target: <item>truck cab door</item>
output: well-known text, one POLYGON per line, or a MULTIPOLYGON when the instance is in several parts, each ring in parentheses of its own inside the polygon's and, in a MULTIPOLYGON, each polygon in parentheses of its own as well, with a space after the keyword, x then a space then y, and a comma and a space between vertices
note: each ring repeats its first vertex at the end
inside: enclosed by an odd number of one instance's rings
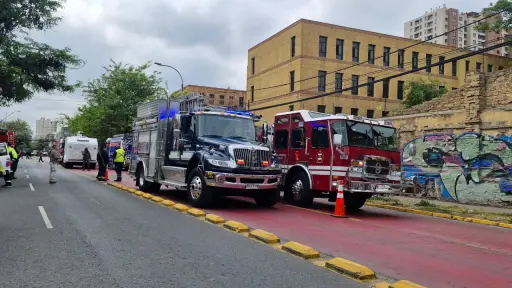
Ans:
POLYGON ((330 143, 330 130, 328 120, 323 121, 315 121, 308 123, 307 135, 308 139, 307 143, 308 161, 314 189, 326 192, 331 190, 332 183, 331 179, 332 167, 332 151, 330 143))
POLYGON ((289 146, 288 161, 291 166, 298 164, 308 167, 308 157, 306 148, 307 146, 308 138, 306 135, 306 129, 305 124, 300 114, 291 114, 290 129, 290 137, 289 146))

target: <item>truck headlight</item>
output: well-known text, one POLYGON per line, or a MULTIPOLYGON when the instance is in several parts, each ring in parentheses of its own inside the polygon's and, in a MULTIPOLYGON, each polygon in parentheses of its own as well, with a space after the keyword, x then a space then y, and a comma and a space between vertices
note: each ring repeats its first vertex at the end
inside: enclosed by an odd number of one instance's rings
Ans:
POLYGON ((401 176, 401 172, 400 165, 396 164, 391 164, 390 169, 390 176, 396 177, 400 177, 401 176))
POLYGON ((220 167, 232 167, 231 162, 229 161, 219 160, 207 159, 208 162, 212 165, 220 167))

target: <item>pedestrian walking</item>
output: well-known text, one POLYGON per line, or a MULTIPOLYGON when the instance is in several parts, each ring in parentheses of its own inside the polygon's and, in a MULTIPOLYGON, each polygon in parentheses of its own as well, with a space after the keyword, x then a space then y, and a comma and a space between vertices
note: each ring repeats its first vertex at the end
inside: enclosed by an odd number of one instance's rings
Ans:
POLYGON ((16 150, 9 144, 11 143, 7 143, 8 147, 8 153, 11 159, 11 172, 9 173, 10 175, 11 180, 14 179, 18 179, 15 177, 15 173, 17 169, 18 163, 18 154, 16 150))
POLYGON ((38 164, 40 162, 44 162, 42 156, 43 158, 43 152, 41 151, 39 151, 39 157, 38 164))
POLYGON ((88 148, 84 148, 86 149, 82 152, 83 158, 83 172, 86 168, 89 172, 90 170, 90 162, 91 158, 90 151, 89 152, 88 148))
POLYGON ((124 164, 125 152, 121 147, 119 144, 117 144, 116 149, 113 156, 116 173, 117 175, 116 182, 121 182, 122 180, 122 169, 124 164))
POLYGON ((108 166, 108 153, 104 147, 100 147, 99 151, 98 151, 96 159, 98 164, 98 171, 97 180, 101 181, 105 181, 109 179, 106 178, 106 169, 108 169, 107 164, 108 166))
POLYGON ((57 151, 56 146, 57 145, 53 145, 49 155, 50 173, 49 179, 49 183, 52 184, 56 183, 56 178, 55 180, 56 172, 56 168, 62 157, 60 153, 57 151))

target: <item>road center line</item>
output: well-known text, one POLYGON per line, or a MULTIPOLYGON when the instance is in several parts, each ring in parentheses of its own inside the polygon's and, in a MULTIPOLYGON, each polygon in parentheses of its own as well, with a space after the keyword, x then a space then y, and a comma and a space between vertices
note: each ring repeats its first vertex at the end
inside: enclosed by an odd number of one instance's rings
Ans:
POLYGON ((26 178, 29 179, 29 175, 26 175, 26 178))
POLYGON ((24 171, 25 172, 27 172, 26 168, 24 171))
POLYGON ((47 228, 50 229, 54 228, 53 227, 43 207, 44 206, 38 206, 40 212, 45 223, 47 228))
POLYGON ((29 184, 31 191, 35 191, 34 187, 33 187, 32 183, 29 183, 29 184))
POLYGON ((92 198, 90 198, 91 201, 97 204, 100 204, 96 199, 92 198))

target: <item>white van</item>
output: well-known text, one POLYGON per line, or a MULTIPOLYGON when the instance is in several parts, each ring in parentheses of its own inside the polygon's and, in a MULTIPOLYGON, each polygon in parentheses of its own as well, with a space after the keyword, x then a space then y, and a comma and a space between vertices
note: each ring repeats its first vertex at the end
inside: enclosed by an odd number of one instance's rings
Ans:
POLYGON ((96 165, 96 158, 98 146, 98 142, 96 138, 90 138, 83 136, 70 136, 65 139, 64 143, 64 147, 63 158, 62 162, 65 168, 71 168, 75 165, 79 165, 82 166, 83 162, 83 157, 82 153, 87 147, 91 156, 90 169, 95 169, 96 165))

